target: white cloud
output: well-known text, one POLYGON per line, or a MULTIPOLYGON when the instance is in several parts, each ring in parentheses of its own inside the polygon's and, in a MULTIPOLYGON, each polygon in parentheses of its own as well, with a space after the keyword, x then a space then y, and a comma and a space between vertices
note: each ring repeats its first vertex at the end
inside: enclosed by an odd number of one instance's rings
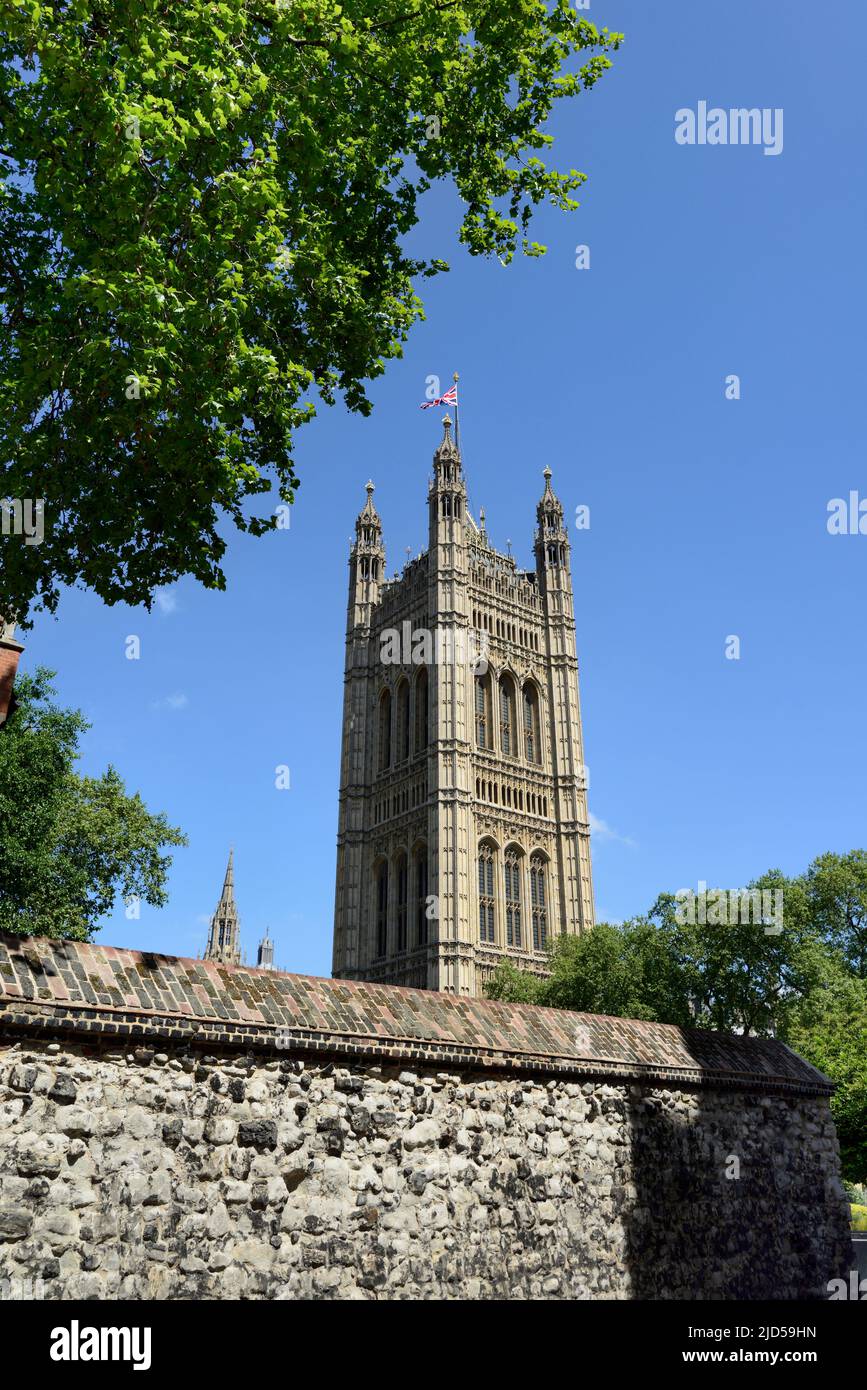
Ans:
POLYGON ((187 695, 181 692, 177 692, 169 695, 161 700, 155 701, 152 707, 157 710, 162 709, 180 710, 186 707, 189 703, 187 695))
POLYGON ((177 598, 175 592, 169 588, 155 591, 154 599, 158 608, 163 615, 169 615, 175 612, 177 608, 177 598))
POLYGON ((603 820, 595 816, 590 812, 589 817, 591 835, 601 842, 607 841, 621 843, 630 847, 636 847, 636 842, 630 838, 619 834, 603 820))

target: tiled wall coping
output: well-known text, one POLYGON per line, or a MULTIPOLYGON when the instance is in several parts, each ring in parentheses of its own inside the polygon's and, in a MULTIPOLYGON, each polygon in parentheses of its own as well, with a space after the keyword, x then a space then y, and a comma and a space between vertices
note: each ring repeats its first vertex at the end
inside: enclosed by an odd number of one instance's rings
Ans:
POLYGON ((675 1026, 458 997, 434 992, 273 972, 79 942, 0 935, 0 1028, 8 1035, 72 1035, 122 1046, 171 1044, 363 1058, 428 1067, 454 1067, 595 1079, 605 1077, 656 1084, 747 1089, 778 1093, 831 1095, 831 1081, 779 1041, 683 1029, 675 1026))

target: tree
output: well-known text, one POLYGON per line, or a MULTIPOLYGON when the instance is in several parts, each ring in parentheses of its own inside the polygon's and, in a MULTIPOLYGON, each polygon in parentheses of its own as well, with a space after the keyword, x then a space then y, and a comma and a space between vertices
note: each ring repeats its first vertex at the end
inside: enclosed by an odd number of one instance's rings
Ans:
POLYGON ((661 894, 648 915, 615 926, 601 923, 579 936, 557 936, 549 950, 550 978, 543 980, 526 975, 508 962, 500 966, 486 990, 487 997, 721 1031, 776 1036, 831 1078, 838 1087, 830 1103, 840 1141, 844 1175, 852 1182, 867 1182, 867 988, 864 933, 867 916, 867 853, 854 850, 846 855, 825 854, 814 860, 806 874, 791 879, 774 869, 750 884, 746 893, 760 896, 749 901, 743 892, 708 892, 701 916, 670 894, 661 894))
POLYGON ((648 917, 664 930, 682 994, 688 1001, 690 1018, 671 1018, 666 1021, 689 1022, 693 1027, 766 1036, 784 1036, 792 1008, 827 977, 829 954, 810 920, 803 884, 774 869, 749 884, 745 894, 765 895, 770 907, 779 893, 783 916, 764 919, 760 911, 761 898, 749 900, 741 890, 710 890, 707 895, 707 922, 689 921, 669 893, 660 896, 648 917), (713 914, 713 903, 717 901, 720 912, 713 914))
POLYGON ((545 987, 545 1002, 556 1007, 613 1016, 684 1021, 689 1017, 687 998, 677 975, 676 963, 666 932, 655 927, 645 919, 636 919, 617 925, 602 923, 580 936, 558 938, 552 953, 551 976, 545 987))
POLYGON ((22 935, 35 934, 87 940, 120 894, 123 899, 135 897, 157 907, 166 903, 165 879, 172 859, 161 852, 165 845, 186 845, 186 838, 162 816, 149 813, 138 795, 128 796, 118 772, 110 766, 101 778, 81 777, 74 770, 80 735, 89 727, 79 711, 61 709, 53 702, 52 673, 39 667, 34 676, 20 675, 16 685, 17 707, 0 732, 0 929, 22 935))
POLYGON ((867 850, 853 850, 844 855, 829 853, 819 856, 808 868, 804 881, 811 920, 827 942, 840 953, 853 973, 867 979, 867 850))
POLYGON ((59 584, 89 584, 105 602, 150 603, 154 588, 190 573, 210 587, 224 587, 222 520, 259 536, 279 523, 272 502, 257 516, 250 500, 273 489, 290 504, 298 484, 292 447, 296 431, 315 414, 314 397, 368 414, 364 382, 381 374, 423 312, 413 281, 448 268, 443 260, 407 256, 403 239, 418 220, 420 197, 438 180, 452 181, 464 206, 459 238, 473 255, 539 254, 545 249, 527 238, 532 212, 541 201, 569 210, 586 175, 549 169, 539 154, 552 140, 543 127, 555 103, 594 86, 623 36, 598 30, 563 0, 496 4, 481 0, 188 0, 173 6, 157 0, 14 0, 0 30, 0 456, 3 496, 46 501, 42 544, 5 543, 0 610, 25 622, 30 605, 56 608, 59 584))
POLYGON ((514 1003, 545 1003, 545 982, 532 974, 521 970, 508 960, 499 962, 485 988, 485 998, 514 1003))
MULTIPOLYGON (((660 895, 649 914, 615 925, 601 923, 582 935, 556 937, 550 952, 550 977, 540 983, 530 1001, 585 1012, 654 1020, 696 1028, 784 1037, 795 1006, 827 979, 835 959, 809 919, 807 894, 802 882, 773 871, 749 885, 754 892, 783 893, 782 931, 765 929, 774 925, 754 918, 745 922, 741 893, 725 894, 726 921, 691 921, 671 894, 660 895)), ((525 986, 521 972, 500 971, 495 977, 499 998, 518 1000, 525 986)))
POLYGON ((511 1002, 527 1002, 601 1015, 691 1022, 688 995, 665 932, 644 918, 614 925, 599 922, 592 930, 576 936, 559 936, 549 946, 549 978, 541 979, 520 970, 510 961, 501 962, 485 990, 486 997, 511 1002))
POLYGON ((786 1039, 792 1048, 828 1076, 837 1086, 831 1105, 840 1143, 843 1174, 850 1182, 867 1183, 867 982, 839 967, 829 977, 823 987, 811 993, 796 1010, 786 1039))

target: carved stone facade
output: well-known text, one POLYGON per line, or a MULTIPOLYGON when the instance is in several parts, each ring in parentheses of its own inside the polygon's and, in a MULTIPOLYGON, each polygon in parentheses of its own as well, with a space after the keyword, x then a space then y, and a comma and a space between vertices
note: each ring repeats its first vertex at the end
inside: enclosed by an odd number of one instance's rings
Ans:
POLYGON ((396 579, 386 580, 382 528, 369 482, 350 555, 333 968, 335 977, 372 980, 476 997, 501 959, 544 974, 546 944, 555 934, 580 932, 593 924, 593 897, 568 532, 546 467, 544 494, 537 508, 534 570, 524 570, 489 544, 483 511, 477 524, 469 511, 461 459, 447 416, 428 491, 429 545, 396 579))

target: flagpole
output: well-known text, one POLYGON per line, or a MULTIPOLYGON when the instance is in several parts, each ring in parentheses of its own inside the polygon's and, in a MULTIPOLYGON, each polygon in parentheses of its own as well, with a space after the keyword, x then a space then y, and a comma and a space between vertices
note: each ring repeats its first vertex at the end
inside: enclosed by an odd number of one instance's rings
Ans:
POLYGON ((459 379, 459 375, 456 371, 453 375, 453 379, 455 386, 455 442, 457 450, 460 454, 459 410, 457 384, 459 379))

